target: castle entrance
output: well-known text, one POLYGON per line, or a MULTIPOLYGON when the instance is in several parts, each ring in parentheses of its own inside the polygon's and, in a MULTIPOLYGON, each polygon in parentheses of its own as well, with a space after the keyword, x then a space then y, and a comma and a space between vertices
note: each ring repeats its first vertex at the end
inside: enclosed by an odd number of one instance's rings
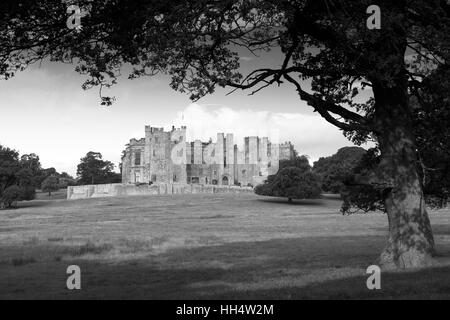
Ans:
POLYGON ((222 179, 222 185, 229 185, 229 180, 227 176, 224 176, 222 179))

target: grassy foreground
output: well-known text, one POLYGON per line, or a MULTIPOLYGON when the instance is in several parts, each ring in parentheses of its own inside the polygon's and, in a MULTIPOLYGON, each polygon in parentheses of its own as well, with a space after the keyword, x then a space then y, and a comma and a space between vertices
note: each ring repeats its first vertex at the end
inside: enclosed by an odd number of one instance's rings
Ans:
POLYGON ((448 209, 430 212, 438 253, 435 267, 403 273, 382 273, 382 290, 371 291, 366 288, 366 268, 374 263, 385 242, 387 219, 381 214, 343 216, 339 213, 340 201, 332 198, 312 201, 299 201, 289 204, 283 199, 264 198, 253 195, 188 195, 95 199, 67 201, 57 194, 49 199, 41 194, 37 200, 21 204, 18 210, 0 211, 0 299, 58 298, 67 299, 100 299, 107 298, 130 299, 140 298, 157 299, 306 299, 351 298, 355 299, 378 298, 450 298, 450 213, 448 209), (70 292, 66 287, 67 267, 74 264, 81 267, 82 290, 70 292))

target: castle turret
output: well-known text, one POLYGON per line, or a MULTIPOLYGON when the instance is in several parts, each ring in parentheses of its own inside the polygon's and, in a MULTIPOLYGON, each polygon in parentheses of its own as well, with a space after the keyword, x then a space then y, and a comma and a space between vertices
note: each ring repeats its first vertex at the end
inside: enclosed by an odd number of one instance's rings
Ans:
POLYGON ((186 139, 187 127, 175 128, 173 125, 170 131, 164 131, 165 128, 145 126, 145 139, 131 139, 122 157, 122 177, 124 183, 140 183, 144 182, 163 183, 192 183, 230 185, 236 184, 247 185, 255 185, 262 182, 269 174, 274 174, 278 171, 280 159, 292 159, 295 155, 295 150, 290 142, 279 144, 272 144, 267 137, 260 138, 256 136, 252 136, 244 138, 244 148, 240 151, 235 142, 233 133, 218 133, 216 144, 211 139, 207 142, 196 140, 190 143, 186 139))

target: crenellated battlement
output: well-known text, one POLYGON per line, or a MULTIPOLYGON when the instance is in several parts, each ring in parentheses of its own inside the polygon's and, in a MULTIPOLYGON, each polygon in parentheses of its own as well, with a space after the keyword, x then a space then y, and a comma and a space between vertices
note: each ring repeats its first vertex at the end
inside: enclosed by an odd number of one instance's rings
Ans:
POLYGON ((148 124, 145 128, 145 138, 139 139, 131 139, 125 152, 128 156, 124 158, 122 173, 124 183, 180 183, 214 185, 239 185, 243 186, 260 184, 268 175, 275 174, 278 170, 280 160, 295 157, 295 151, 291 142, 287 141, 280 144, 270 142, 268 137, 249 136, 244 138, 244 147, 240 150, 234 140, 234 135, 230 133, 218 133, 214 143, 212 139, 206 142, 196 139, 190 143, 186 138, 187 127, 182 125, 179 129, 173 126, 167 131, 160 127, 153 127, 148 124))

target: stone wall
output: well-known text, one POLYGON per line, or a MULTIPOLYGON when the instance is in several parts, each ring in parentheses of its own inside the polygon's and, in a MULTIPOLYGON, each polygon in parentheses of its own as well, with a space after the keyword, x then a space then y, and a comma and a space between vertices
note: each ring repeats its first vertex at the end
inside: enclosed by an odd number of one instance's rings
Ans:
POLYGON ((207 143, 197 140, 188 143, 186 133, 188 129, 184 126, 178 128, 172 127, 172 131, 166 131, 162 128, 145 126, 145 139, 131 139, 122 158, 122 182, 131 184, 140 183, 178 183, 246 186, 248 185, 255 186, 274 174, 278 171, 280 159, 292 159, 295 155, 293 146, 289 141, 280 145, 271 143, 267 137, 260 138, 256 136, 246 137, 244 141, 244 147, 240 150, 234 140, 234 135, 230 133, 218 133, 216 143, 213 143, 211 138, 207 143), (141 161, 136 161, 138 156, 141 161))
POLYGON ((144 195, 159 195, 182 194, 215 193, 253 193, 253 188, 249 187, 227 186, 221 186, 190 184, 162 183, 150 185, 146 184, 141 185, 127 184, 122 184, 118 183, 116 184, 86 185, 84 186, 69 186, 67 189, 67 199, 70 200, 106 197, 123 196, 144 195))

